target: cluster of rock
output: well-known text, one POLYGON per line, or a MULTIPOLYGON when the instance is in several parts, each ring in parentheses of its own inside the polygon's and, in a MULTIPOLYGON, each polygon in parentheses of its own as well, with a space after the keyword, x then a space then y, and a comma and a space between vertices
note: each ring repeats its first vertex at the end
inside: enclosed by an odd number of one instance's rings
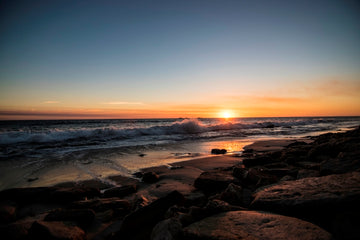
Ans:
MULTIPOLYGON (((360 128, 345 133, 327 134, 314 138, 312 142, 294 142, 280 151, 270 152, 258 152, 251 149, 244 151, 242 163, 232 167, 203 171, 189 186, 190 191, 170 190, 155 200, 150 200, 141 194, 141 189, 150 186, 161 188, 161 173, 147 172, 138 174, 142 181, 100 191, 99 188, 73 187, 51 187, 10 189, 0 192, 0 239, 92 239, 96 240, 107 239, 197 240, 236 239, 360 239, 360 220, 359 216, 360 190, 360 128)), ((186 171, 186 169, 176 169, 171 171, 186 171)))

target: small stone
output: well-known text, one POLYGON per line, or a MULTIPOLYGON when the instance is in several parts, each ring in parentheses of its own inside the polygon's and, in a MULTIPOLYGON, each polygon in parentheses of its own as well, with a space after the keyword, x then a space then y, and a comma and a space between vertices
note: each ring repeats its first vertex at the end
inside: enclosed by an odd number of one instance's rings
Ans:
POLYGON ((211 154, 226 154, 227 150, 225 149, 212 149, 211 152, 211 154))

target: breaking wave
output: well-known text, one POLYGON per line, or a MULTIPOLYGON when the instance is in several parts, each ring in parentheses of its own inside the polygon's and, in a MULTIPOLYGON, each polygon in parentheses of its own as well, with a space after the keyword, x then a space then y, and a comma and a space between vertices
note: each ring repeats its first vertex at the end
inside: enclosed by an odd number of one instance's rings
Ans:
POLYGON ((4 145, 22 143, 44 143, 67 142, 95 141, 104 142, 111 140, 134 139, 143 136, 164 136, 177 135, 179 139, 186 138, 190 135, 214 136, 210 134, 206 135, 206 133, 215 133, 219 137, 230 134, 246 134, 251 130, 258 130, 266 133, 266 129, 270 129, 279 128, 284 129, 299 128, 306 129, 323 127, 328 123, 332 125, 338 120, 335 118, 326 119, 320 118, 305 118, 275 119, 257 119, 250 121, 239 119, 227 122, 220 120, 186 119, 175 121, 164 120, 156 122, 152 121, 148 126, 138 127, 139 125, 134 124, 134 127, 125 127, 121 124, 114 124, 109 127, 103 127, 85 126, 79 129, 69 128, 43 128, 35 131, 24 128, 20 128, 15 130, 0 131, 0 144, 4 145))

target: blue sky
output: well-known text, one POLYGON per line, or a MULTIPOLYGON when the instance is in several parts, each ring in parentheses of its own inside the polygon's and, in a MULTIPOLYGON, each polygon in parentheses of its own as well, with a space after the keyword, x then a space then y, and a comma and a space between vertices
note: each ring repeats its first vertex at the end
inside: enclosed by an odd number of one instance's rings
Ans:
MULTIPOLYGON (((349 93, 343 94, 353 97, 343 101, 342 108, 348 108, 351 101, 360 115, 359 96, 351 92, 360 88, 360 9, 358 1, 284 1, 194 1, 1 1, 0 37, 0 111, 55 111, 62 112, 89 109, 105 111, 111 102, 111 111, 117 110, 152 111, 157 107, 185 106, 178 109, 186 115, 186 108, 203 110, 216 105, 216 110, 222 108, 236 108, 240 114, 242 101, 247 98, 253 103, 242 107, 248 109, 256 107, 255 100, 262 97, 309 98, 308 90, 325 98, 321 101, 338 101, 326 92, 320 92, 326 84, 337 86, 341 83, 349 93)), ((272 106, 273 111, 283 106, 272 106)))

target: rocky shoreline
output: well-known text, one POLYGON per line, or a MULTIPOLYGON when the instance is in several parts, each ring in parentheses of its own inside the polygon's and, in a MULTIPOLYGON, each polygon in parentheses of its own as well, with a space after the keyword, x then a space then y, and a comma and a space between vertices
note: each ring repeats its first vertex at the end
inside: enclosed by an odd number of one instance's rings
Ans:
POLYGON ((360 239, 360 205, 360 128, 343 133, 330 133, 311 138, 287 142, 284 147, 270 148, 271 143, 248 145, 241 157, 233 157, 224 155, 179 163, 171 166, 163 166, 145 169, 133 178, 115 176, 109 179, 116 183, 116 187, 97 181, 90 181, 79 183, 65 183, 52 187, 22 188, 8 189, 0 192, 0 239, 68 239, 79 240, 86 239, 101 240, 132 239, 173 240, 274 239, 360 239))

